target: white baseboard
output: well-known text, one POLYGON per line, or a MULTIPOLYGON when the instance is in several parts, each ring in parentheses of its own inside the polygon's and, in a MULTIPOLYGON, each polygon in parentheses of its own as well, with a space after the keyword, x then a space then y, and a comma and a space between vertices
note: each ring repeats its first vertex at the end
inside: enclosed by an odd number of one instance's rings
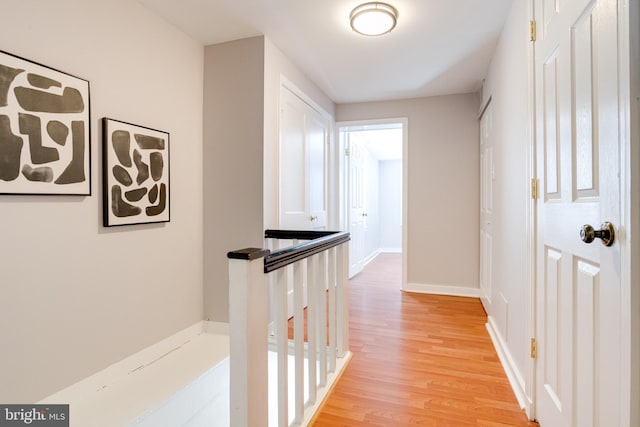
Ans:
POLYGON ((363 263, 363 266, 365 266, 375 259, 380 253, 380 251, 379 249, 368 255, 365 259, 363 263))
POLYGON ((414 283, 409 283, 401 290, 408 292, 432 294, 443 295, 468 297, 479 298, 481 294, 481 289, 462 285, 461 286, 445 285, 420 284, 414 283))
POLYGON ((525 410, 529 415, 532 401, 526 394, 525 383, 524 378, 517 366, 506 343, 497 328, 493 318, 490 315, 486 324, 487 329, 502 365, 519 404, 521 409, 525 410))
POLYGON ((402 248, 380 248, 378 251, 378 252, 383 253, 402 253, 402 248))
POLYGON ((301 426, 309 426, 314 420, 324 403, 342 375, 352 357, 352 353, 349 351, 344 356, 336 360, 336 368, 334 372, 328 374, 327 379, 327 385, 318 390, 318 393, 316 397, 316 402, 310 407, 305 410, 304 420, 301 426))

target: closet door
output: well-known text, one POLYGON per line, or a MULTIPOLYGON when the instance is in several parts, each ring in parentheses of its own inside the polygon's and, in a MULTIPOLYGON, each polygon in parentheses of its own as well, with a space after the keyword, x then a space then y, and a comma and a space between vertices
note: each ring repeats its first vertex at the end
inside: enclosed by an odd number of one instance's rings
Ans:
POLYGON ((280 146, 280 215, 280 229, 303 230, 324 230, 327 226, 327 169, 330 122, 319 112, 289 90, 283 87, 281 91, 280 146))

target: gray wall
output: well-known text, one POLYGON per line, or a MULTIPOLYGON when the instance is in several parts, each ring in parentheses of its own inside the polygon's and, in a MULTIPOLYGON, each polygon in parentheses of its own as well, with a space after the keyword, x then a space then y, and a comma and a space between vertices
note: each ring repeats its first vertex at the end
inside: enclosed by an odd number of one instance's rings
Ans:
POLYGON ((268 228, 278 228, 278 136, 280 83, 283 77, 294 84, 330 115, 334 113, 334 103, 265 37, 254 37, 205 47, 204 123, 204 315, 206 319, 222 322, 228 322, 228 271, 226 253, 231 250, 249 247, 262 247, 264 230, 268 228))
POLYGON ((263 247, 263 197, 264 37, 255 37, 205 47, 204 105, 204 308, 205 318, 215 321, 227 322, 229 314, 228 299, 229 292, 227 251, 249 247, 263 247))
POLYGON ((477 94, 456 95, 381 102, 336 105, 336 121, 346 121, 408 117, 408 153, 406 153, 408 165, 408 210, 407 275, 407 281, 411 284, 460 287, 478 290, 479 227, 479 133, 478 114, 479 102, 477 94))
POLYGON ((0 263, 2 295, 0 299, 0 403, 32 403, 202 319, 202 109, 203 47, 146 10, 140 4, 126 0, 95 1, 77 0, 11 0, 3 2, 0 38, 3 50, 89 80, 91 111, 91 196, 0 196, 0 263), (102 228, 101 118, 106 116, 170 132, 171 202, 171 222, 164 224, 102 228))

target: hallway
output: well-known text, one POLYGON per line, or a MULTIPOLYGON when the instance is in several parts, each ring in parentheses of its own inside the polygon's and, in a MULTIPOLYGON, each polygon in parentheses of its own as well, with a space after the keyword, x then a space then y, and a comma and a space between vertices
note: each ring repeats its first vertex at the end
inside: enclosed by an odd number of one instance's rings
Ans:
POLYGON ((353 354, 352 360, 316 418, 314 426, 515 426, 534 426, 519 407, 485 328, 486 316, 479 300, 467 298, 404 293, 400 291, 401 254, 381 254, 350 281, 350 347, 353 354))

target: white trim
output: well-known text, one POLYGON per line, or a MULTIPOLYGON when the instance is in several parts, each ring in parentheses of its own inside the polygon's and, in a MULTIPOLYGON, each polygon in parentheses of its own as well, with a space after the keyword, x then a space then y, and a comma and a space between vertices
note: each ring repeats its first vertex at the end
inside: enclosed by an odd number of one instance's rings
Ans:
POLYGON ((523 376, 516 364, 507 345, 495 324, 493 317, 488 316, 486 327, 495 349, 519 404, 521 409, 525 409, 532 404, 531 400, 527 397, 526 386, 523 376))
POLYGON ((425 284, 409 283, 401 290, 408 292, 443 295, 467 297, 480 298, 481 291, 479 288, 465 285, 456 286, 454 285, 445 285, 425 284))
MULTIPOLYGON (((401 289, 407 290, 407 275, 408 263, 407 265, 408 223, 408 147, 409 121, 407 117, 397 117, 395 118, 375 119, 347 121, 336 122, 336 131, 338 134, 341 128, 369 125, 379 125, 401 123, 403 131, 402 176, 402 251, 402 276, 401 289)), ((346 192, 343 194, 341 189, 340 196, 340 204, 345 204, 338 209, 344 216, 344 230, 348 229, 349 222, 348 215, 349 210, 345 208, 343 213, 342 208, 348 204, 346 192)), ((349 184, 346 178, 347 172, 341 163, 340 171, 342 178, 340 181, 345 188, 349 184)), ((344 147, 340 147, 339 157, 343 157, 344 147)))
POLYGON ((620 257, 621 315, 622 321, 620 334, 621 338, 620 383, 620 426, 637 426, 640 418, 637 404, 640 399, 637 375, 639 369, 638 338, 638 303, 637 289, 633 289, 632 284, 637 284, 638 274, 638 263, 634 261, 638 254, 638 210, 639 196, 636 187, 639 170, 637 145, 638 139, 638 131, 637 118, 639 111, 638 103, 639 81, 637 74, 639 66, 637 38, 640 24, 638 18, 639 8, 636 1, 622 0, 617 4, 618 22, 618 44, 619 122, 620 142, 620 223, 618 228, 620 257))
POLYGON ((379 249, 374 251, 366 257, 363 263, 363 267, 367 265, 371 262, 381 253, 379 249))
POLYGON ((304 419, 301 425, 304 426, 308 426, 314 418, 323 405, 330 393, 337 383, 352 357, 352 352, 348 351, 343 357, 337 358, 335 371, 328 374, 327 379, 327 385, 318 389, 316 401, 313 405, 305 409, 305 414, 304 419))
POLYGON ((280 77, 280 85, 281 89, 285 88, 299 98, 305 103, 318 112, 326 119, 333 123, 334 119, 330 114, 301 89, 294 83, 285 76, 281 74, 280 77))
POLYGON ((378 251, 378 253, 402 253, 402 248, 379 248, 378 251))
MULTIPOLYGON (((528 297, 527 330, 530 338, 536 337, 537 331, 536 327, 537 323, 536 315, 537 311, 536 301, 537 267, 536 261, 537 251, 537 202, 542 199, 539 195, 537 200, 527 198, 528 207, 526 211, 525 224, 527 228, 527 279, 526 288, 528 297)), ((527 102, 529 119, 527 128, 529 150, 527 154, 527 165, 530 177, 537 180, 536 147, 536 108, 535 43, 529 43, 528 62, 529 60, 528 91, 529 98, 527 102)), ((529 358, 526 364, 526 380, 524 388, 525 395, 529 397, 525 400, 527 404, 524 409, 530 420, 536 417, 536 359, 529 358)), ((534 0, 528 0, 528 17, 530 21, 535 20, 534 0)))
POLYGON ((336 125, 335 118, 294 83, 281 73, 280 76, 280 85, 278 93, 278 97, 277 132, 278 136, 277 145, 277 166, 276 164, 278 192, 276 192, 277 214, 276 222, 278 228, 282 228, 281 220, 282 214, 281 197, 282 181, 281 183, 282 133, 281 125, 283 90, 286 90, 316 111, 327 121, 327 136, 328 140, 327 157, 327 163, 325 167, 326 179, 326 187, 328 192, 326 200, 327 206, 326 212, 327 216, 326 221, 326 228, 331 229, 336 228, 340 221, 340 215, 339 210, 340 202, 336 199, 340 197, 340 193, 336 191, 336 186, 339 185, 339 180, 334 177, 336 169, 340 169, 340 164, 333 154, 336 149, 336 140, 335 133, 336 125))
POLYGON ((628 298, 627 302, 630 307, 630 319, 629 330, 623 332, 629 348, 623 350, 628 352, 629 362, 628 380, 635 379, 628 384, 629 426, 640 426, 640 365, 640 291, 637 286, 631 286, 640 283, 640 265, 637 261, 640 257, 640 194, 639 189, 640 183, 640 96, 640 2, 626 0, 620 5, 626 9, 619 18, 628 23, 628 28, 619 37, 631 54, 627 66, 629 81, 628 91, 625 100, 630 110, 624 131, 629 140, 625 141, 621 151, 624 157, 622 163, 626 170, 621 171, 624 207, 622 213, 623 221, 626 225, 625 237, 627 241, 622 253, 622 285, 628 298))

